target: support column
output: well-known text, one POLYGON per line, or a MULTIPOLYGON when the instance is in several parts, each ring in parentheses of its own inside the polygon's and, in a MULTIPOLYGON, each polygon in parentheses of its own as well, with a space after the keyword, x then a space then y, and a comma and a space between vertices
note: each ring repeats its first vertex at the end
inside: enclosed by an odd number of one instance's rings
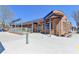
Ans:
POLYGON ((16 25, 15 23, 14 32, 16 32, 16 25))
POLYGON ((39 27, 38 29, 39 25, 39 22, 37 22, 37 33, 38 31, 39 27))
POLYGON ((22 29, 23 29, 22 25, 22 21, 21 23, 21 31, 24 31, 22 29))
POLYGON ((55 22, 56 24, 55 20, 57 19, 53 19, 53 35, 55 35, 55 27, 56 25, 55 22))
POLYGON ((34 28, 34 23, 32 21, 32 34, 34 30, 33 26, 34 28))
POLYGON ((49 20, 49 25, 50 37, 51 35, 51 17, 49 20))
POLYGON ((42 34, 44 31, 44 23, 42 23, 42 34))
POLYGON ((46 20, 44 20, 44 29, 46 35, 46 20))
POLYGON ((60 19, 58 19, 59 21, 59 37, 61 34, 61 23, 60 19))

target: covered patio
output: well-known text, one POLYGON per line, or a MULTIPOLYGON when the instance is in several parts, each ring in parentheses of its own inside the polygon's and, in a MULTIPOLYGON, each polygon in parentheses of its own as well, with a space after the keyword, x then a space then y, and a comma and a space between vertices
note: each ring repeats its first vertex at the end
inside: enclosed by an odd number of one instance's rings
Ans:
POLYGON ((65 14, 58 12, 60 11, 55 11, 53 12, 54 11, 50 12, 46 17, 45 15, 45 21, 44 19, 45 25, 45 33, 49 33, 51 36, 51 34, 58 35, 60 36, 61 34, 61 20, 64 15, 65 14))

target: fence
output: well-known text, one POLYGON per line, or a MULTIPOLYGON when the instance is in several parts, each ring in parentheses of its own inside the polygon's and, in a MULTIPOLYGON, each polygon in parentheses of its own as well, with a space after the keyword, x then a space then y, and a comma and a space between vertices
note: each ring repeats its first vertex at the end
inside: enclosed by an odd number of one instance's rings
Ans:
POLYGON ((9 32, 15 33, 24 34, 24 32, 28 32, 31 33, 32 32, 31 28, 11 28, 10 27, 9 32))

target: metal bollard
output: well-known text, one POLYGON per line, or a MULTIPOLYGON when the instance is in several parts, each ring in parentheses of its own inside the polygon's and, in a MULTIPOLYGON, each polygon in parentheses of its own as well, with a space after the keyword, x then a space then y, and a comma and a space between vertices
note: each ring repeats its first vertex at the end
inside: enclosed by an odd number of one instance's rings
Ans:
POLYGON ((28 33, 26 33, 26 44, 28 44, 28 33))

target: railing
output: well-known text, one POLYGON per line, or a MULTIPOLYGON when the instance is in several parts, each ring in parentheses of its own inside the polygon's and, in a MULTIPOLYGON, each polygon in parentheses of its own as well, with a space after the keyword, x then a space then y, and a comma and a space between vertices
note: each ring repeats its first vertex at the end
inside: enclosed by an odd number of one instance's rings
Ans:
POLYGON ((10 32, 22 34, 25 32, 27 32, 31 33, 32 32, 31 28, 21 28, 23 29, 19 28, 10 28, 9 31, 10 32))

